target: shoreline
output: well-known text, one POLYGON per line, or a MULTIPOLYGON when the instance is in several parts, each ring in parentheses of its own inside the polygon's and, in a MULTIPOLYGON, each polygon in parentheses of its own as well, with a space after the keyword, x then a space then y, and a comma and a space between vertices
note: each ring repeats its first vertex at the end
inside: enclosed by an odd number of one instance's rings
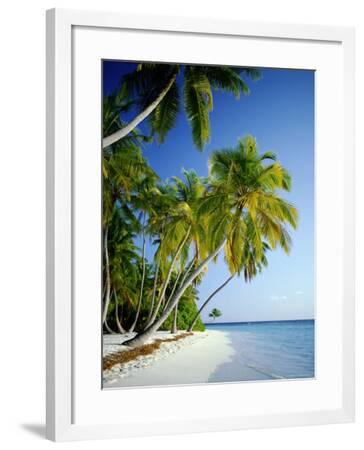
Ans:
MULTIPOLYGON (((161 347, 152 354, 144 357, 139 357, 134 360, 124 364, 118 364, 110 369, 103 372, 103 389, 121 387, 170 385, 183 384, 206 383, 220 366, 231 362, 235 351, 226 332, 215 330, 208 330, 203 332, 195 332, 191 335, 177 341, 162 343, 161 347)), ((121 348, 120 343, 129 338, 130 335, 104 335, 104 357, 116 351, 128 351, 121 348)), ((147 343, 151 343, 157 339, 172 338, 176 336, 168 332, 159 332, 147 343)), ((180 332, 176 335, 184 333, 180 332)))
MULTIPOLYGON (((194 384, 239 382, 315 378, 314 355, 314 331, 311 325, 302 324, 294 326, 247 324, 239 329, 224 327, 220 329, 208 328, 203 332, 195 332, 184 337, 185 331, 173 335, 169 331, 158 332, 147 343, 153 345, 153 341, 162 342, 153 353, 142 352, 131 360, 126 357, 115 358, 116 361, 128 361, 103 372, 103 388, 109 388, 189 385, 194 384)), ((104 354, 109 355, 116 351, 127 351, 128 347, 119 346, 122 340, 130 339, 130 335, 105 335, 104 340, 104 354)))

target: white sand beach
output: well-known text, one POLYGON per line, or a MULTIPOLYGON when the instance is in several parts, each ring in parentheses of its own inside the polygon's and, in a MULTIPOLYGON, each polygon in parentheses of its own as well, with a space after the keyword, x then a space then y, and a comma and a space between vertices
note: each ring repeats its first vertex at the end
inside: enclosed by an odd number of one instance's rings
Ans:
MULTIPOLYGON (((170 385, 208 382, 217 368, 227 363, 232 362, 235 351, 227 334, 221 331, 209 330, 204 332, 196 332, 192 335, 180 340, 169 343, 163 343, 160 348, 151 355, 140 357, 135 360, 125 364, 119 364, 103 373, 103 388, 115 388, 137 386, 170 385)), ((127 351, 120 344, 131 336, 109 335, 104 335, 104 356, 116 351, 127 351)), ((164 339, 174 337, 168 332, 158 332, 154 338, 164 339)))
MULTIPOLYGON (((254 366, 241 352, 241 342, 237 342, 229 332, 208 329, 204 332, 195 332, 191 335, 177 341, 162 343, 159 349, 146 356, 140 356, 129 362, 115 365, 109 370, 105 370, 103 374, 103 388, 117 388, 139 386, 154 386, 208 383, 248 381, 269 380, 283 377, 278 377, 259 367, 254 366)), ((124 341, 130 338, 134 335, 104 335, 104 357, 115 352, 128 351, 127 347, 119 345, 124 341)), ((147 343, 151 343, 157 339, 172 339, 177 336, 168 332, 159 332, 147 343)))

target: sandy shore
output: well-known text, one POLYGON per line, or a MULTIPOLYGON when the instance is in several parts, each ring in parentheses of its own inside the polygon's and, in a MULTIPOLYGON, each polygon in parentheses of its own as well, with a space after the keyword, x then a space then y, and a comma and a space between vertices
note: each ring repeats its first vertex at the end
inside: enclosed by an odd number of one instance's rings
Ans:
MULTIPOLYGON (((111 370, 104 371, 103 378, 103 388, 113 388, 137 386, 166 385, 201 383, 213 381, 214 375, 218 367, 228 366, 233 361, 235 352, 227 333, 215 330, 209 330, 204 332, 196 332, 192 335, 178 341, 162 344, 159 350, 151 355, 139 358, 126 364, 114 366, 111 370)), ((131 336, 109 335, 104 335, 104 355, 117 351, 124 350, 120 343, 131 336)), ((164 339, 174 336, 167 332, 158 332, 155 338, 164 339)))

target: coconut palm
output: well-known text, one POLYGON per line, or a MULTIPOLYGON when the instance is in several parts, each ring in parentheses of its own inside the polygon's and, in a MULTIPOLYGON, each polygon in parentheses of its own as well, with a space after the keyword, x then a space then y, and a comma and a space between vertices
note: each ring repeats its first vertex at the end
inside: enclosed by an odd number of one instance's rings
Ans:
POLYGON ((236 148, 214 151, 209 162, 210 170, 210 188, 205 197, 200 201, 198 210, 201 221, 207 224, 207 231, 209 238, 209 254, 204 258, 198 264, 175 293, 162 314, 155 322, 134 338, 124 344, 131 346, 140 345, 154 333, 166 319, 178 302, 184 291, 219 253, 224 248, 230 272, 234 273, 239 271, 244 250, 244 241, 247 237, 249 223, 249 234, 258 262, 264 255, 264 240, 273 249, 279 246, 288 253, 291 243, 291 239, 286 225, 296 228, 298 218, 297 209, 278 195, 277 191, 289 191, 291 186, 291 179, 286 169, 276 161, 275 155, 270 151, 260 155, 254 138, 249 136, 244 139, 240 139, 236 148))
MULTIPOLYGON (((128 113, 136 104, 135 100, 131 99, 126 84, 125 84, 121 86, 121 88, 116 90, 110 94, 103 97, 103 136, 114 133, 128 125, 121 120, 122 115, 128 113)), ((149 142, 150 137, 142 135, 136 127, 128 135, 127 139, 123 139, 123 143, 118 142, 126 147, 132 144, 138 145, 142 142, 149 142)))
MULTIPOLYGON (((182 264, 177 278, 168 301, 172 298, 179 281, 181 286, 200 257, 205 257, 207 252, 207 240, 203 221, 198 220, 197 213, 198 205, 205 192, 205 180, 199 178, 195 171, 191 171, 183 170, 183 179, 178 177, 173 177, 173 181, 176 187, 177 195, 178 199, 189 207, 190 213, 188 217, 189 224, 191 227, 189 242, 185 246, 184 258, 182 258, 182 264), (190 262, 187 263, 190 245, 193 245, 193 256, 190 262)), ((171 331, 173 333, 177 332, 178 301, 174 309, 171 331)))
MULTIPOLYGON (((245 282, 250 282, 262 269, 268 265, 268 261, 266 257, 266 251, 270 249, 267 243, 263 243, 263 247, 264 251, 263 256, 258 260, 256 256, 254 248, 249 238, 249 231, 247 234, 247 238, 244 242, 244 247, 243 256, 241 262, 241 266, 238 273, 234 273, 230 274, 228 278, 211 293, 199 309, 190 324, 187 331, 192 331, 196 323, 202 312, 216 295, 226 286, 233 280, 236 275, 240 275, 242 272, 245 282)), ((225 257, 226 260, 226 254, 225 257)))
POLYGON ((137 269, 140 258, 136 247, 133 241, 134 238, 135 222, 131 221, 125 209, 121 208, 115 208, 110 221, 106 229, 104 242, 107 247, 104 252, 104 260, 105 258, 104 271, 105 286, 104 288, 105 296, 103 312, 103 323, 105 323, 109 309, 111 297, 111 293, 113 293, 115 302, 117 303, 118 294, 122 297, 128 295, 129 299, 133 297, 132 286, 136 283, 138 278, 137 269))
MULTIPOLYGON (((151 302, 146 323, 147 324, 154 320, 158 313, 163 300, 161 293, 162 285, 169 269, 169 257, 175 250, 176 241, 174 241, 171 248, 167 248, 165 237, 165 233, 170 219, 171 211, 174 211, 174 207, 176 203, 175 195, 175 191, 168 183, 164 183, 158 186, 158 194, 153 197, 153 209, 149 212, 148 227, 148 232, 153 242, 153 245, 156 249, 154 257, 155 272, 151 298, 151 302)), ((181 235, 175 237, 181 240, 181 235)))
MULTIPOLYGON (((205 255, 206 251, 204 227, 202 222, 197 219, 196 213, 198 203, 204 194, 205 190, 204 181, 198 177, 194 171, 189 171, 183 170, 184 178, 174 177, 170 180, 168 194, 174 193, 169 198, 168 212, 162 216, 163 230, 163 236, 161 236, 159 252, 159 258, 164 255, 164 259, 172 258, 167 271, 167 274, 159 294, 157 305, 147 325, 148 327, 155 321, 173 271, 177 270, 177 272, 169 298, 165 303, 164 310, 167 308, 170 298, 172 298, 179 282, 183 283, 190 270, 201 255, 205 255), (194 255, 191 261, 187 263, 189 252, 189 248, 192 243, 194 255), (174 243, 177 235, 178 237, 178 242, 174 243)), ((172 328, 172 332, 176 331, 176 320, 178 304, 176 304, 174 316, 175 318, 172 328)), ((160 226, 161 219, 157 218, 154 224, 160 226)))
POLYGON ((128 332, 133 332, 138 321, 141 309, 145 277, 146 262, 145 257, 146 248, 147 216, 153 209, 153 197, 159 195, 159 192, 156 186, 157 176, 153 173, 146 176, 139 182, 135 192, 131 197, 131 203, 134 207, 136 211, 140 211, 141 215, 142 250, 141 260, 142 268, 142 275, 141 279, 139 297, 137 309, 134 320, 128 332))
POLYGON ((215 308, 210 312, 209 317, 212 318, 214 321, 217 318, 222 316, 222 313, 219 309, 215 308))
POLYGON ((132 221, 136 231, 139 226, 134 213, 130 207, 130 200, 132 194, 143 179, 150 178, 156 178, 154 171, 150 168, 145 159, 142 155, 140 147, 135 144, 128 139, 126 142, 122 141, 109 148, 104 150, 102 165, 103 175, 103 241, 105 275, 104 279, 105 287, 105 298, 102 319, 103 324, 105 321, 110 301, 111 290, 110 283, 109 258, 109 250, 110 246, 108 242, 112 237, 109 230, 110 222, 114 213, 118 209, 123 210, 123 216, 118 219, 132 221))
POLYGON ((119 141, 129 135, 144 119, 148 118, 151 132, 157 136, 159 142, 163 142, 168 132, 175 124, 182 103, 192 130, 193 140, 197 148, 201 150, 208 141, 210 136, 209 115, 213 108, 213 90, 220 90, 234 94, 238 99, 241 93, 245 95, 249 93, 249 89, 243 78, 245 76, 255 80, 261 77, 258 70, 250 68, 238 68, 226 66, 199 66, 172 64, 143 64, 138 65, 135 71, 125 76, 121 84, 121 93, 128 92, 134 102, 138 103, 139 108, 136 117, 126 125, 121 127, 116 131, 104 131, 103 149, 119 141), (182 93, 179 91, 182 84, 182 93))
POLYGON ((160 310, 161 305, 165 303, 165 295, 172 275, 175 269, 177 263, 189 238, 191 228, 186 219, 189 213, 188 206, 178 200, 176 188, 170 183, 166 183, 158 187, 160 195, 155 198, 155 204, 153 208, 153 214, 150 215, 148 227, 150 233, 155 239, 154 243, 158 245, 155 255, 156 267, 157 267, 152 300, 154 305, 154 299, 156 302, 153 312, 148 317, 147 325, 154 322, 160 310), (155 299, 155 295, 159 276, 160 282, 157 298, 155 299))

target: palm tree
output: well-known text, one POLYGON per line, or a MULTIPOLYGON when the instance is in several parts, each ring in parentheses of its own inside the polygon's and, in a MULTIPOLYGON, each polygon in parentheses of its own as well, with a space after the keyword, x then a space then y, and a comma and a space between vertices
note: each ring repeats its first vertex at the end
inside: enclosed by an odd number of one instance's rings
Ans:
POLYGON ((148 118, 151 130, 158 138, 159 142, 163 142, 167 133, 175 124, 181 105, 181 97, 188 121, 191 125, 193 140, 197 148, 201 150, 208 141, 210 136, 209 115, 213 107, 213 90, 220 90, 234 94, 238 99, 241 94, 247 95, 250 90, 243 79, 243 75, 255 80, 261 78, 258 70, 251 68, 238 68, 226 66, 199 66, 172 64, 142 64, 138 65, 134 72, 124 77, 121 86, 121 91, 124 95, 127 91, 133 99, 133 104, 138 103, 139 111, 133 120, 115 131, 104 130, 103 149, 119 141, 129 135, 144 119, 148 118), (179 88, 183 83, 183 91, 182 96, 179 88))
POLYGON ((165 183, 157 186, 158 194, 153 197, 153 208, 149 211, 148 226, 148 232, 153 243, 153 246, 157 248, 154 255, 154 266, 155 264, 154 278, 150 305, 146 323, 147 324, 154 320, 158 313, 161 304, 163 300, 162 296, 160 295, 162 283, 168 269, 168 258, 170 253, 165 249, 166 245, 162 246, 162 242, 164 242, 164 234, 168 223, 170 212, 173 208, 175 197, 175 193, 169 184, 165 183))
POLYGON ((214 321, 217 318, 222 316, 222 313, 219 309, 215 308, 210 312, 209 317, 212 318, 214 321))
POLYGON ((153 197, 160 194, 155 184, 157 180, 157 176, 153 173, 144 177, 137 187, 136 193, 131 198, 131 202, 134 207, 141 212, 142 249, 141 261, 142 267, 142 275, 137 309, 134 320, 128 332, 133 332, 138 321, 142 305, 146 263, 145 257, 146 249, 146 222, 148 213, 152 211, 153 205, 153 197))
POLYGON ((115 301, 115 308, 118 309, 118 298, 126 297, 130 298, 134 297, 133 286, 136 282, 138 278, 137 270, 140 258, 136 247, 133 241, 134 237, 135 223, 131 221, 127 211, 123 208, 114 208, 113 214, 107 226, 104 241, 107 247, 104 251, 105 262, 104 266, 105 292, 105 297, 103 313, 103 323, 105 323, 109 310, 111 295, 113 292, 115 301))
POLYGON ((118 331, 120 334, 124 334, 127 332, 121 323, 119 313, 119 302, 117 294, 115 290, 114 289, 115 307, 115 319, 118 331))
MULTIPOLYGON (((167 183, 159 187, 160 196, 156 200, 153 213, 150 217, 149 224, 149 230, 156 238, 155 242, 159 243, 155 258, 158 269, 156 272, 156 277, 160 276, 161 280, 161 284, 156 301, 156 305, 153 311, 148 317, 147 326, 151 324, 155 321, 161 306, 165 301, 165 295, 172 275, 183 250, 190 237, 191 227, 186 218, 189 214, 188 206, 178 199, 176 188, 169 183, 167 183)), ((157 280, 155 280, 155 289, 157 285, 157 280)))
POLYGON ((260 156, 255 139, 249 136, 244 139, 240 139, 236 148, 216 151, 212 154, 209 164, 210 170, 210 187, 206 195, 199 203, 199 216, 208 226, 209 255, 203 258, 177 290, 162 314, 156 321, 133 339, 124 343, 130 346, 137 346, 143 343, 157 330, 170 314, 187 288, 205 268, 220 252, 224 248, 230 272, 234 273, 239 271, 244 250, 244 242, 247 237, 249 223, 249 234, 258 262, 264 255, 264 240, 274 250, 278 245, 288 252, 291 244, 291 239, 286 226, 297 227, 298 212, 293 206, 278 195, 277 191, 289 191, 291 186, 291 179, 286 169, 276 161, 275 155, 269 151, 260 156))
POLYGON ((139 226, 136 218, 128 203, 133 192, 143 179, 150 177, 156 177, 155 173, 148 165, 145 159, 142 155, 140 147, 133 142, 133 139, 128 138, 104 150, 102 163, 103 177, 103 216, 102 220, 103 224, 104 258, 105 275, 104 280, 106 289, 102 319, 102 323, 105 323, 107 313, 110 302, 111 289, 110 284, 109 261, 109 242, 110 236, 109 225, 115 210, 123 210, 123 214, 132 222, 136 230, 139 226))
MULTIPOLYGON (((197 219, 196 213, 198 203, 203 196, 205 191, 204 181, 198 177, 194 171, 189 171, 183 170, 184 179, 176 177, 172 178, 168 192, 169 198, 168 210, 163 216, 163 236, 160 236, 159 258, 167 259, 172 258, 168 268, 166 276, 159 294, 156 308, 147 325, 148 327, 156 320, 160 305, 164 299, 165 293, 172 274, 179 262, 178 276, 176 276, 171 294, 164 306, 165 310, 181 278, 182 285, 191 268, 201 255, 205 255, 206 251, 204 227, 202 222, 197 219), (190 262, 186 265, 188 259, 189 249, 192 242, 194 246, 194 256, 190 262), (176 236, 178 236, 178 242, 175 243, 176 236)), ((160 231, 160 223, 161 219, 157 218, 153 224, 160 231)), ((178 304, 175 307, 175 324, 176 319, 178 304)), ((175 325, 173 325, 172 332, 176 331, 175 325)))
MULTIPOLYGON (((258 261, 257 259, 254 248, 249 238, 249 231, 247 234, 247 238, 244 242, 244 247, 243 256, 241 262, 241 266, 239 270, 238 275, 243 272, 245 282, 250 282, 257 274, 257 273, 261 272, 262 268, 267 266, 268 262, 265 253, 269 248, 268 244, 263 243, 264 254, 258 261)), ((205 301, 197 312, 190 324, 187 331, 192 331, 196 323, 202 312, 214 297, 238 274, 236 273, 231 273, 228 278, 211 293, 205 301)), ((226 254, 225 257, 226 260, 226 254)))
POLYGON ((106 276, 105 285, 105 300, 103 308, 102 320, 102 324, 104 324, 106 320, 107 315, 110 302, 111 285, 110 276, 110 269, 108 244, 108 236, 109 226, 107 225, 104 232, 104 244, 105 266, 105 272, 106 276))
MULTIPOLYGON (((136 106, 136 101, 132 99, 131 100, 126 83, 109 95, 103 96, 103 135, 107 135, 112 134, 128 125, 121 120, 121 116, 129 112, 132 108, 136 106)), ((128 135, 127 139, 124 139, 122 144, 126 147, 132 144, 138 144, 142 142, 148 142, 151 138, 140 134, 137 128, 134 128, 128 135)))
POLYGON ((213 291, 202 305, 194 317, 187 330, 189 332, 193 331, 193 329, 196 323, 202 312, 215 295, 223 289, 234 277, 234 275, 230 275, 218 288, 213 291))
MULTIPOLYGON (((189 207, 188 223, 191 227, 190 236, 190 240, 185 247, 184 258, 177 278, 166 306, 173 296, 179 281, 181 277, 180 285, 182 285, 189 273, 200 257, 206 256, 207 252, 207 241, 203 221, 198 220, 197 213, 198 205, 205 192, 205 180, 198 177, 195 171, 182 170, 184 178, 174 177, 172 178, 176 188, 178 200, 189 207), (193 251, 194 255, 191 261, 187 263, 190 244, 193 244, 193 251)), ((174 308, 172 325, 171 329, 171 333, 177 333, 178 301, 174 308)))

